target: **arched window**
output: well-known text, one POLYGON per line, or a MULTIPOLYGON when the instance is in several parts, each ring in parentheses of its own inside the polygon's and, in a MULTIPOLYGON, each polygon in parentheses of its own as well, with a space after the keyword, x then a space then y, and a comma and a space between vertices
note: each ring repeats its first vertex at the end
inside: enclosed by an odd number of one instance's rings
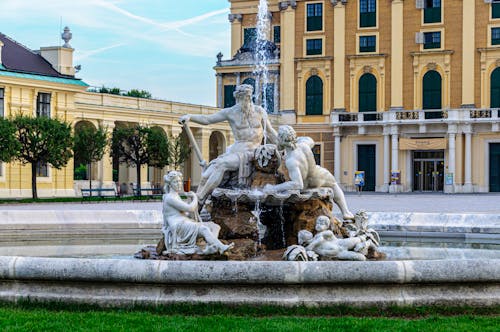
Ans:
POLYGON ((490 88, 490 107, 493 108, 500 108, 500 67, 494 70, 491 75, 490 88))
MULTIPOLYGON (((424 75, 423 80, 423 109, 442 109, 442 79, 440 74, 437 71, 431 70, 424 75)), ((426 112, 425 117, 426 119, 437 118, 443 117, 441 111, 437 112, 426 112)))
MULTIPOLYGON (((377 81, 374 75, 369 73, 366 73, 361 76, 359 80, 359 112, 377 112, 377 81)), ((375 114, 371 115, 365 115, 363 120, 375 120, 376 118, 375 114)))
POLYGON ((306 115, 322 115, 323 111, 323 83, 320 77, 315 75, 309 78, 306 83, 306 115))

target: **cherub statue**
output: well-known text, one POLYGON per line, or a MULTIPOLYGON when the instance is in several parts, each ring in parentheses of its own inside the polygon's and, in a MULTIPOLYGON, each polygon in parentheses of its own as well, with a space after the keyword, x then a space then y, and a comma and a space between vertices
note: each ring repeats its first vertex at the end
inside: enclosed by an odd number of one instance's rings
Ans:
POLYGON ((326 169, 317 165, 311 149, 314 145, 314 141, 309 137, 303 137, 297 138, 295 130, 291 127, 287 125, 281 125, 278 131, 278 143, 280 148, 284 149, 286 153, 284 159, 285 164, 289 174, 290 180, 281 184, 273 185, 266 185, 263 189, 265 193, 270 193, 289 190, 300 190, 324 187, 332 188, 334 195, 333 199, 341 211, 344 220, 353 220, 354 216, 349 210, 342 190, 331 173, 326 169))
POLYGON ((218 253, 222 254, 235 245, 232 243, 228 245, 223 244, 205 223, 201 222, 198 213, 198 200, 196 194, 190 191, 184 194, 191 198, 191 202, 187 203, 182 200, 179 194, 181 192, 183 184, 183 178, 181 173, 176 171, 172 171, 163 177, 165 182, 163 201, 163 208, 162 208, 164 224, 162 229, 165 239, 166 253, 183 254, 200 254, 205 255, 218 253), (203 250, 196 244, 197 238, 202 238, 206 241, 206 246, 203 250), (195 217, 188 217, 190 213, 195 217))
POLYGON ((306 240, 304 244, 306 251, 313 251, 321 257, 328 258, 335 258, 343 260, 357 260, 362 261, 366 260, 366 256, 356 251, 363 249, 365 246, 363 238, 359 237, 354 237, 342 239, 338 239, 330 229, 330 218, 326 216, 319 216, 316 221, 315 229, 317 232, 315 236, 311 239, 306 240))

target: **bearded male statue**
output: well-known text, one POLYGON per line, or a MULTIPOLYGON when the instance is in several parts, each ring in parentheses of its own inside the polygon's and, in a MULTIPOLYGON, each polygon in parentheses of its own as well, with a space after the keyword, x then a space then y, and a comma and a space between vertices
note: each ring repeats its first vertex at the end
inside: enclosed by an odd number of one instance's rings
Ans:
POLYGON ((211 115, 194 115, 188 114, 180 117, 179 122, 183 124, 190 121, 204 125, 208 125, 225 121, 228 121, 235 139, 235 143, 227 148, 226 152, 210 162, 208 166, 203 172, 200 184, 196 193, 200 201, 204 202, 209 194, 222 182, 225 171, 235 171, 239 170, 239 179, 249 175, 242 173, 242 166, 253 158, 254 151, 262 142, 265 134, 270 143, 277 144, 277 133, 272 127, 265 110, 261 107, 253 104, 252 100, 253 88, 251 85, 242 84, 237 86, 233 94, 236 100, 236 104, 231 107, 223 109, 216 113, 211 115))

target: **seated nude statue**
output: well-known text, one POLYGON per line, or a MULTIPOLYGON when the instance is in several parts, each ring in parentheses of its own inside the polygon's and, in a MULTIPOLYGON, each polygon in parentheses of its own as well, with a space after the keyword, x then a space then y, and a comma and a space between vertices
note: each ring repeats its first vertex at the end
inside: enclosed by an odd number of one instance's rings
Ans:
POLYGON ((321 216, 317 218, 315 228, 318 233, 313 237, 309 231, 303 230, 299 232, 299 244, 303 245, 308 252, 311 251, 317 254, 321 257, 330 258, 337 258, 343 260, 366 260, 365 256, 357 251, 364 248, 364 240, 360 237, 356 237, 341 239, 336 238, 334 234, 330 229, 330 219, 326 216, 321 216))
POLYGON ((191 203, 186 203, 180 198, 179 193, 182 189, 183 183, 182 173, 176 171, 172 171, 164 176, 165 186, 165 193, 163 196, 163 216, 164 224, 162 230, 165 237, 165 244, 167 253, 184 254, 213 254, 217 252, 221 254, 234 246, 234 244, 226 245, 219 241, 216 235, 213 234, 209 227, 198 221, 188 217, 188 213, 192 213, 197 214, 198 202, 196 195, 192 192, 184 193, 192 199, 191 203), (197 238, 203 238, 206 243, 205 249, 201 250, 196 244, 197 238))
MULTIPOLYGON (((236 87, 234 94, 237 103, 231 107, 223 109, 216 113, 211 115, 183 115, 179 120, 180 124, 190 121, 200 124, 205 125, 226 121, 228 121, 235 139, 235 143, 229 147, 226 152, 210 162, 208 166, 202 174, 202 178, 196 194, 200 201, 204 201, 207 197, 222 181, 226 171, 236 171, 240 169, 241 173, 240 165, 242 165, 253 157, 254 150, 262 143, 265 133, 271 143, 277 143, 276 133, 272 127, 267 117, 267 113, 262 107, 254 105, 252 101, 253 87, 250 85, 243 84, 236 87)), ((245 174, 240 174, 240 178, 250 175, 245 174)))
POLYGON ((329 187, 333 189, 334 197, 334 201, 338 206, 343 216, 343 220, 354 219, 354 215, 349 210, 342 190, 331 173, 327 170, 316 164, 313 153, 311 149, 314 145, 314 141, 308 137, 301 137, 297 139, 296 134, 293 128, 287 125, 279 126, 278 134, 279 146, 285 149, 285 164, 291 180, 277 185, 265 185, 264 192, 269 193, 288 190, 300 190, 323 187, 329 187))

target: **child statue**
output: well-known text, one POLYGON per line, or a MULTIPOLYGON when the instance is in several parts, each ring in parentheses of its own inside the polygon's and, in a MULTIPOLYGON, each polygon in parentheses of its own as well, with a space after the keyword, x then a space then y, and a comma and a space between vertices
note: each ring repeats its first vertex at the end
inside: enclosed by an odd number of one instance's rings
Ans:
POLYGON ((183 188, 183 178, 181 173, 176 171, 172 171, 164 176, 165 185, 164 189, 165 193, 162 201, 163 205, 162 209, 164 222, 162 230, 165 238, 166 253, 182 254, 186 255, 193 254, 209 255, 217 253, 222 254, 233 247, 233 243, 227 245, 223 244, 205 223, 201 222, 198 213, 198 200, 196 194, 190 191, 184 194, 192 199, 190 203, 184 202, 179 195, 183 188), (196 243, 199 238, 205 239, 206 247, 202 250, 196 243), (192 217, 188 216, 192 213, 192 217))

